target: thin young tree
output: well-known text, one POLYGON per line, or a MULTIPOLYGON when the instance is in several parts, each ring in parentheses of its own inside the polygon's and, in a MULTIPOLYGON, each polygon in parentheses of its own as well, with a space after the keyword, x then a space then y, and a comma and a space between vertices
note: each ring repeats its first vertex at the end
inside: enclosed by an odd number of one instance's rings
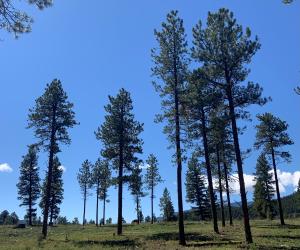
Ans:
POLYGON ((106 203, 109 202, 108 195, 108 188, 112 185, 111 172, 110 166, 108 161, 107 160, 103 160, 101 165, 100 172, 99 192, 99 199, 103 201, 103 205, 102 222, 103 226, 105 223, 105 217, 106 207, 106 203))
POLYGON ((95 223, 98 228, 99 224, 99 218, 98 214, 99 208, 99 199, 103 200, 103 219, 102 221, 104 225, 105 221, 105 204, 107 196, 107 189, 109 188, 111 181, 111 173, 109 167, 108 161, 103 160, 100 158, 98 158, 92 169, 92 184, 95 186, 96 190, 96 223, 95 223))
POLYGON ((251 40, 251 30, 247 28, 245 34, 241 25, 239 25, 233 15, 229 10, 222 8, 218 12, 214 13, 209 12, 206 25, 208 26, 204 28, 201 22, 194 27, 193 32, 193 40, 192 57, 203 66, 201 73, 201 78, 205 79, 211 83, 214 87, 222 91, 224 100, 227 105, 232 129, 240 189, 241 199, 243 214, 245 237, 247 243, 253 243, 249 219, 249 216, 243 171, 243 165, 240 147, 237 123, 237 118, 246 118, 250 116, 245 110, 246 107, 252 104, 264 105, 268 99, 262 97, 262 88, 257 84, 250 82, 246 85, 242 85, 251 71, 245 66, 250 63, 252 58, 260 47, 260 44, 257 38, 251 40))
POLYGON ((131 189, 131 193, 134 197, 134 200, 136 205, 137 221, 138 224, 140 224, 141 220, 140 216, 141 214, 141 198, 145 196, 146 195, 143 190, 143 181, 142 170, 140 167, 141 162, 137 162, 137 163, 134 167, 132 173, 130 177, 129 186, 130 191, 131 189))
POLYGON ((211 218, 210 211, 210 207, 209 196, 207 188, 205 185, 206 184, 205 180, 205 176, 203 173, 202 167, 197 158, 197 153, 193 152, 192 156, 188 163, 188 169, 186 175, 186 183, 185 181, 186 189, 186 201, 192 204, 196 205, 197 212, 200 216, 201 220, 206 220, 207 218, 211 218))
POLYGON ((284 121, 279 118, 274 116, 270 113, 265 113, 261 115, 256 115, 260 123, 256 127, 257 130, 256 137, 255 147, 258 149, 262 147, 265 153, 271 156, 274 173, 276 189, 278 205, 281 225, 285 224, 284 220, 280 194, 279 185, 277 174, 276 158, 280 158, 288 162, 291 160, 291 155, 286 151, 282 150, 283 147, 294 144, 287 132, 288 124, 284 121))
POLYGON ((163 99, 161 103, 163 112, 158 118, 157 121, 167 120, 167 124, 164 128, 164 133, 167 134, 172 146, 175 146, 176 150, 175 156, 177 167, 177 190, 178 198, 179 242, 182 245, 186 245, 184 230, 183 205, 182 196, 182 134, 182 106, 184 102, 184 91, 185 93, 188 65, 189 61, 187 55, 187 45, 186 36, 183 24, 183 20, 178 17, 178 11, 172 11, 167 14, 167 22, 163 22, 161 31, 155 30, 155 36, 160 48, 152 50, 152 57, 155 65, 152 69, 153 75, 157 77, 162 83, 155 82, 154 85, 157 92, 159 92, 161 98, 163 99))
POLYGON ((254 179, 256 182, 254 186, 254 201, 253 206, 261 218, 266 218, 273 219, 275 212, 274 206, 272 201, 275 191, 273 187, 274 183, 273 178, 273 174, 269 171, 271 171, 271 167, 266 159, 265 154, 261 154, 257 160, 255 176, 254 179))
POLYGON ((36 104, 35 107, 29 110, 28 127, 30 128, 34 128, 35 137, 39 140, 39 144, 49 153, 47 175, 47 182, 45 204, 43 218, 43 223, 42 234, 45 239, 47 236, 48 223, 51 188, 50 184, 52 179, 53 165, 53 158, 56 153, 60 152, 59 143, 66 144, 70 144, 71 140, 68 133, 68 128, 71 128, 76 125, 75 116, 73 110, 73 104, 69 101, 66 93, 63 89, 61 82, 56 79, 49 84, 47 84, 44 94, 36 100, 36 104))
POLYGON ((155 187, 160 183, 163 182, 163 181, 159 173, 158 165, 158 161, 156 157, 152 154, 150 154, 147 159, 146 161, 147 165, 147 171, 145 175, 145 180, 144 180, 146 187, 150 192, 151 206, 151 224, 155 223, 154 222, 153 202, 155 197, 154 192, 155 187))
MULTIPOLYGON (((4 29, 11 33, 15 33, 14 34, 16 38, 21 34, 30 32, 33 21, 32 17, 27 14, 27 13, 16 8, 16 5, 10 0, 1 0, 0 3, 0 29, 4 29)), ((53 0, 25 0, 30 4, 36 5, 40 10, 41 10, 52 5, 53 0)))
POLYGON ((159 204, 161 212, 162 212, 163 219, 166 221, 173 221, 175 217, 174 209, 170 194, 167 188, 165 188, 163 192, 163 194, 161 198, 160 199, 160 204, 159 204))
POLYGON ((83 221, 82 223, 83 227, 85 226, 86 222, 85 213, 86 215, 86 204, 87 198, 89 194, 89 190, 92 186, 92 175, 91 171, 93 167, 91 162, 87 160, 85 160, 82 165, 77 175, 77 179, 80 186, 81 191, 83 196, 84 203, 83 216, 83 221))
POLYGON ((32 226, 33 224, 33 218, 36 217, 36 208, 34 208, 37 200, 40 196, 40 183, 38 163, 38 157, 37 153, 38 149, 36 145, 32 145, 28 146, 28 152, 23 158, 20 168, 20 174, 19 181, 17 185, 18 191, 18 199, 23 202, 19 205, 28 207, 27 210, 27 214, 29 225, 32 226))
MULTIPOLYGON (((49 225, 53 225, 53 221, 57 219, 59 215, 60 209, 60 204, 62 203, 63 199, 63 191, 64 193, 63 184, 63 178, 62 180, 63 171, 61 168, 61 164, 57 156, 55 156, 53 160, 53 169, 51 185, 51 191, 49 205, 49 225)), ((47 178, 46 178, 43 184, 42 189, 42 197, 40 202, 40 206, 43 212, 45 205, 46 194, 47 182, 47 178)))
POLYGON ((109 96, 109 103, 105 107, 106 114, 104 123, 101 125, 95 133, 97 139, 102 141, 104 148, 102 151, 102 156, 111 161, 114 169, 118 172, 117 182, 118 188, 118 224, 117 233, 118 235, 122 234, 122 212, 124 172, 132 172, 132 164, 136 163, 138 159, 135 154, 142 153, 142 147, 143 141, 138 137, 143 130, 143 124, 136 121, 133 112, 132 100, 129 92, 122 88, 119 92, 116 97, 109 96))

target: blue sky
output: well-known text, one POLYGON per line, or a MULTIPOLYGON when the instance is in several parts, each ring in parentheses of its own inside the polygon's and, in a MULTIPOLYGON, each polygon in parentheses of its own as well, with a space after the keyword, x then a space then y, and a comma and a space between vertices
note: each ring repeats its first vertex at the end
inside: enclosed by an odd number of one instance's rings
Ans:
MULTIPOLYGON (((280 175, 284 195, 293 191, 293 183, 300 175, 300 158, 299 151, 300 97, 293 92, 293 88, 300 83, 300 28, 299 1, 287 6, 278 1, 196 0, 182 1, 178 0, 152 1, 127 0, 121 1, 114 0, 106 1, 93 0, 87 1, 73 0, 75 1, 55 1, 54 7, 41 12, 29 6, 28 11, 32 14, 35 20, 32 33, 21 36, 17 41, 11 35, 1 31, 0 49, 1 53, 0 68, 0 111, 1 123, 0 136, 1 140, 0 155, 0 195, 1 199, 0 210, 16 211, 22 217, 26 209, 18 206, 16 185, 21 158, 26 152, 26 145, 33 143, 35 139, 31 130, 26 129, 28 109, 34 105, 34 100, 43 93, 46 84, 56 77, 61 80, 70 100, 75 104, 76 119, 81 124, 70 131, 72 143, 69 147, 63 146, 59 157, 66 169, 64 176, 65 197, 61 209, 61 214, 71 219, 76 216, 81 218, 83 205, 76 175, 81 164, 86 158, 94 162, 98 157, 101 146, 94 136, 94 131, 103 122, 104 112, 103 106, 107 103, 109 94, 114 96, 122 86, 132 93, 136 119, 145 124, 142 136, 144 140, 144 160, 151 153, 157 154, 161 174, 165 182, 156 188, 155 214, 160 215, 158 206, 159 198, 165 185, 170 190, 175 208, 177 204, 176 187, 176 169, 171 162, 173 151, 167 149, 168 143, 162 131, 162 124, 153 123, 155 114, 160 113, 160 100, 152 85, 150 49, 157 46, 153 33, 154 28, 159 28, 167 13, 175 8, 184 20, 189 41, 191 45, 191 29, 200 18, 204 22, 208 11, 215 11, 224 6, 233 11, 239 23, 250 27, 253 34, 258 35, 262 46, 252 62, 249 80, 260 83, 264 89, 264 94, 273 98, 272 102, 263 107, 251 107, 253 121, 247 123, 248 129, 240 139, 242 149, 253 147, 255 131, 254 127, 256 123, 255 114, 267 111, 271 112, 287 121, 290 125, 289 132, 296 144, 289 147, 293 157, 292 164, 279 163, 280 175), (8 164, 13 171, 3 171, 8 164)), ((135 217, 133 197, 125 190, 123 211, 125 219, 129 221, 135 217)), ((117 190, 113 187, 109 190, 110 202, 107 208, 107 216, 116 220, 117 212, 117 190)), ((250 187, 258 152, 253 151, 245 162, 244 169, 250 187)), ((95 210, 95 194, 88 199, 87 219, 94 218, 95 210)), ((39 164, 42 177, 47 165, 47 155, 43 153, 40 157, 39 164)), ((143 198, 142 205, 144 215, 150 214, 150 197, 143 198)), ((191 206, 184 202, 184 210, 191 206)), ((238 195, 234 195, 234 200, 239 200, 238 195)), ((249 196, 251 200, 251 187, 249 190, 249 196)))

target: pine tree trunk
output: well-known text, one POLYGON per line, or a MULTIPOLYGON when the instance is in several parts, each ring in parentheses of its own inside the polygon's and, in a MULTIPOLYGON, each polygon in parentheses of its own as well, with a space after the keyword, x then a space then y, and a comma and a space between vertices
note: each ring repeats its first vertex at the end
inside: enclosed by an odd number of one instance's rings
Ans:
POLYGON ((120 152, 119 169, 118 186, 118 221, 117 234, 120 235, 122 234, 122 198, 123 180, 123 149, 121 145, 120 147, 120 152))
POLYGON ((99 224, 98 212, 99 198, 99 181, 97 181, 97 185, 96 196, 96 225, 98 228, 99 224))
POLYGON ((141 223, 140 222, 139 209, 139 200, 137 195, 136 200, 136 205, 137 219, 137 224, 141 223))
MULTIPOLYGON (((31 173, 29 173, 30 177, 30 181, 29 196, 29 209, 28 213, 29 219, 29 225, 32 226, 32 177, 31 173)), ((31 163, 31 169, 32 167, 32 161, 31 163)))
POLYGON ((104 193, 103 208, 103 225, 105 225, 105 216, 106 202, 106 190, 104 193))
POLYGON ((46 194, 44 208, 43 220, 43 224, 42 231, 43 237, 45 240, 47 236, 49 209, 50 198, 51 192, 51 187, 53 167, 53 162, 55 145, 56 123, 56 106, 54 106, 53 111, 51 130, 50 146, 49 159, 48 170, 46 188, 46 194))
POLYGON ((242 206, 244 222, 244 228, 246 241, 247 243, 251 243, 253 242, 252 237, 249 219, 249 215, 245 187, 242 162, 240 148, 238 135, 238 131, 236 121, 236 117, 235 113, 233 100, 232 95, 231 84, 229 80, 227 75, 226 78, 228 86, 226 90, 227 98, 228 98, 230 115, 231 120, 234 143, 236 158, 238 173, 240 188, 240 190, 242 206))
POLYGON ((222 226, 225 227, 225 218, 224 209, 223 196, 222 179, 221 168, 220 163, 220 159, 219 148, 217 145, 216 149, 217 159, 218 170, 219 184, 219 192, 220 198, 221 212, 222 226))
POLYGON ((153 184, 152 182, 151 191, 151 224, 155 223, 154 222, 153 206, 153 202, 154 196, 153 198, 154 193, 154 189, 153 184))
POLYGON ((178 202, 178 210, 179 230, 179 244, 182 245, 186 245, 184 229, 183 209, 182 194, 182 165, 181 146, 180 131, 179 110, 179 105, 177 89, 177 75, 175 78, 176 83, 175 84, 175 111, 176 137, 176 151, 177 171, 177 182, 178 202))
POLYGON ((277 174, 277 169, 276 165, 275 156, 274 148, 272 146, 271 150, 273 166, 274 170, 274 174, 276 187, 277 198, 279 211, 281 225, 285 225, 283 214, 283 211, 281 201, 279 186, 277 174))
POLYGON ((231 207, 230 194, 230 190, 229 188, 227 166, 225 161, 225 159, 223 163, 224 165, 224 172, 225 178, 226 190, 227 200, 229 216, 230 225, 232 226, 233 225, 232 212, 231 207))
POLYGON ((86 209, 86 200, 87 190, 87 186, 86 185, 88 184, 85 184, 84 193, 84 203, 83 218, 83 223, 82 223, 84 228, 86 221, 85 217, 86 209))
POLYGON ((210 198, 211 206, 213 221, 213 225, 215 233, 219 233, 218 227, 217 214, 215 200, 214 194, 212 177, 210 160, 209 153, 207 137, 207 131, 205 117, 205 113, 203 108, 202 107, 200 111, 201 113, 201 118, 200 116, 201 124, 201 129, 200 127, 202 134, 203 144, 205 156, 205 161, 206 165, 208 182, 208 186, 210 198))

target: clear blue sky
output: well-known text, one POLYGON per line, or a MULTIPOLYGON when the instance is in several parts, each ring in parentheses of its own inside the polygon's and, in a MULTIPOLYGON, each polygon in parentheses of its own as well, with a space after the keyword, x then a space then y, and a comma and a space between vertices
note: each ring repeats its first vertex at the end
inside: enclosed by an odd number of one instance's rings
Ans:
MULTIPOLYGON (((67 169, 63 176, 65 192, 61 213, 70 219, 82 216, 82 201, 76 175, 81 164, 86 158, 95 162, 101 148, 93 133, 103 121, 104 113, 103 107, 108 101, 107 96, 116 94, 119 88, 123 87, 132 93, 136 118, 145 124, 142 136, 144 140, 144 160, 151 152, 158 156, 161 175, 166 181, 157 187, 157 197, 160 197, 165 186, 169 188, 176 209, 177 207, 176 182, 176 171, 171 162, 172 150, 167 149, 168 144, 162 130, 162 125, 153 123, 155 114, 160 113, 160 100, 151 83, 151 63, 150 49, 157 46, 153 33, 154 28, 159 28, 167 13, 173 9, 178 10, 184 21, 190 44, 191 30, 194 24, 200 19, 205 21, 208 11, 215 11, 222 7, 231 9, 240 23, 251 28, 253 34, 258 35, 262 45, 261 49, 254 58, 249 79, 262 85, 266 96, 271 96, 274 101, 263 107, 251 107, 253 122, 249 122, 247 132, 240 138, 242 150, 253 146, 254 138, 255 113, 270 111, 287 121, 290 125, 289 132, 296 143, 289 148, 293 156, 292 164, 280 164, 279 169, 288 173, 282 173, 282 181, 285 185, 284 196, 293 190, 292 181, 300 170, 299 142, 300 106, 300 97, 293 92, 293 88, 300 83, 300 5, 299 0, 289 6, 283 5, 280 0, 272 1, 196 0, 182 1, 178 0, 128 1, 105 1, 93 0, 87 1, 77 0, 75 1, 55 1, 54 7, 40 12, 29 6, 28 10, 34 17, 33 31, 15 40, 12 35, 0 32, 1 41, 0 46, 1 55, 0 64, 0 104, 1 130, 0 164, 7 163, 13 169, 11 173, 0 171, 0 210, 16 211, 20 216, 24 215, 26 209, 18 206, 16 183, 18 179, 21 156, 26 153, 26 145, 35 142, 32 131, 26 129, 28 109, 34 105, 34 100, 43 93, 46 84, 55 78, 60 79, 71 100, 75 105, 76 118, 81 124, 70 131, 72 143, 69 147, 64 147, 59 156, 63 164, 67 169)), ((123 213, 126 220, 135 219, 133 197, 125 190, 123 213)), ((117 192, 113 186, 109 192, 111 202, 107 208, 107 216, 116 220, 117 212, 117 192)), ((245 174, 253 174, 258 152, 252 152, 244 164, 245 174)), ((87 219, 94 218, 95 208, 95 194, 88 199, 87 219)), ((47 165, 47 154, 41 154, 39 163, 42 177, 47 165)), ((141 201, 144 215, 150 214, 149 195, 141 201)), ((155 214, 159 215, 158 198, 155 202, 155 214)), ((190 205, 184 202, 184 208, 188 209, 190 205)), ((251 200, 251 189, 248 196, 251 200)), ((236 194, 233 199, 239 200, 236 194)))

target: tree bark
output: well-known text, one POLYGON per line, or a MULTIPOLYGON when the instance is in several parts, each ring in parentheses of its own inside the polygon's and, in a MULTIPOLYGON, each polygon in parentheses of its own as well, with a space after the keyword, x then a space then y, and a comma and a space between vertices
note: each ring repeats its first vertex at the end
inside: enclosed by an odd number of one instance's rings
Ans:
POLYGON ((274 171, 274 175, 275 179, 276 189, 278 205, 279 210, 280 220, 281 225, 285 225, 283 214, 283 211, 281 201, 279 186, 277 174, 277 169, 276 165, 275 156, 274 148, 273 147, 271 148, 272 160, 274 171))
POLYGON ((215 200, 214 194, 212 177, 210 160, 209 153, 207 137, 207 132, 205 116, 205 112, 203 108, 202 107, 200 111, 201 113, 200 118, 201 124, 200 128, 201 130, 203 142, 204 151, 205 155, 205 160, 207 172, 208 184, 211 206, 213 221, 213 226, 215 233, 219 233, 218 227, 217 214, 215 200))
POLYGON ((155 223, 154 222, 153 206, 154 193, 154 189, 153 184, 152 182, 151 191, 151 224, 155 223))
POLYGON ((53 163, 55 144, 56 124, 56 106, 53 107, 53 112, 51 128, 50 146, 49 159, 48 170, 46 188, 46 193, 44 210, 43 219, 43 224, 42 231, 43 237, 45 240, 47 236, 48 222, 49 205, 50 201, 52 176, 53 168, 53 163))
POLYGON ((220 200, 221 212, 222 226, 225 227, 225 218, 224 209, 223 196, 222 179, 221 168, 220 161, 220 157, 219 148, 217 145, 216 149, 217 159, 218 172, 219 180, 219 190, 220 200))
POLYGON ((120 235, 122 234, 122 197, 123 179, 123 149, 124 148, 120 147, 120 153, 119 166, 119 170, 118 187, 118 221, 117 234, 120 235))
POLYGON ((232 94, 231 85, 230 81, 227 78, 227 84, 230 86, 227 86, 226 92, 229 104, 230 117, 232 126, 232 131, 233 135, 234 143, 236 158, 238 173, 239 180, 240 186, 240 190, 242 206, 244 222, 244 228, 246 241, 247 243, 251 243, 253 242, 250 225, 249 219, 249 215, 246 195, 244 178, 243 173, 243 169, 241 155, 239 142, 237 125, 236 122, 236 118, 232 94))
POLYGON ((99 198, 99 181, 97 181, 97 185, 96 196, 96 225, 98 228, 99 224, 98 212, 99 198))
POLYGON ((85 184, 84 193, 84 203, 83 218, 83 228, 85 225, 86 221, 85 217, 86 209, 86 197, 87 189, 86 185, 88 184, 85 184))
POLYGON ((226 190, 227 200, 229 216, 230 225, 232 226, 233 225, 232 212, 231 208, 230 193, 228 179, 228 174, 227 165, 225 161, 225 159, 223 163, 224 165, 224 170, 226 190))
POLYGON ((106 190, 104 193, 103 208, 103 225, 105 225, 105 212, 106 206, 105 208, 106 204, 106 190))
MULTIPOLYGON (((32 226, 32 176, 30 172, 29 174, 30 183, 29 194, 29 209, 28 213, 29 211, 28 217, 29 215, 29 225, 32 226)), ((31 162, 31 170, 32 168, 32 160, 31 162)))

